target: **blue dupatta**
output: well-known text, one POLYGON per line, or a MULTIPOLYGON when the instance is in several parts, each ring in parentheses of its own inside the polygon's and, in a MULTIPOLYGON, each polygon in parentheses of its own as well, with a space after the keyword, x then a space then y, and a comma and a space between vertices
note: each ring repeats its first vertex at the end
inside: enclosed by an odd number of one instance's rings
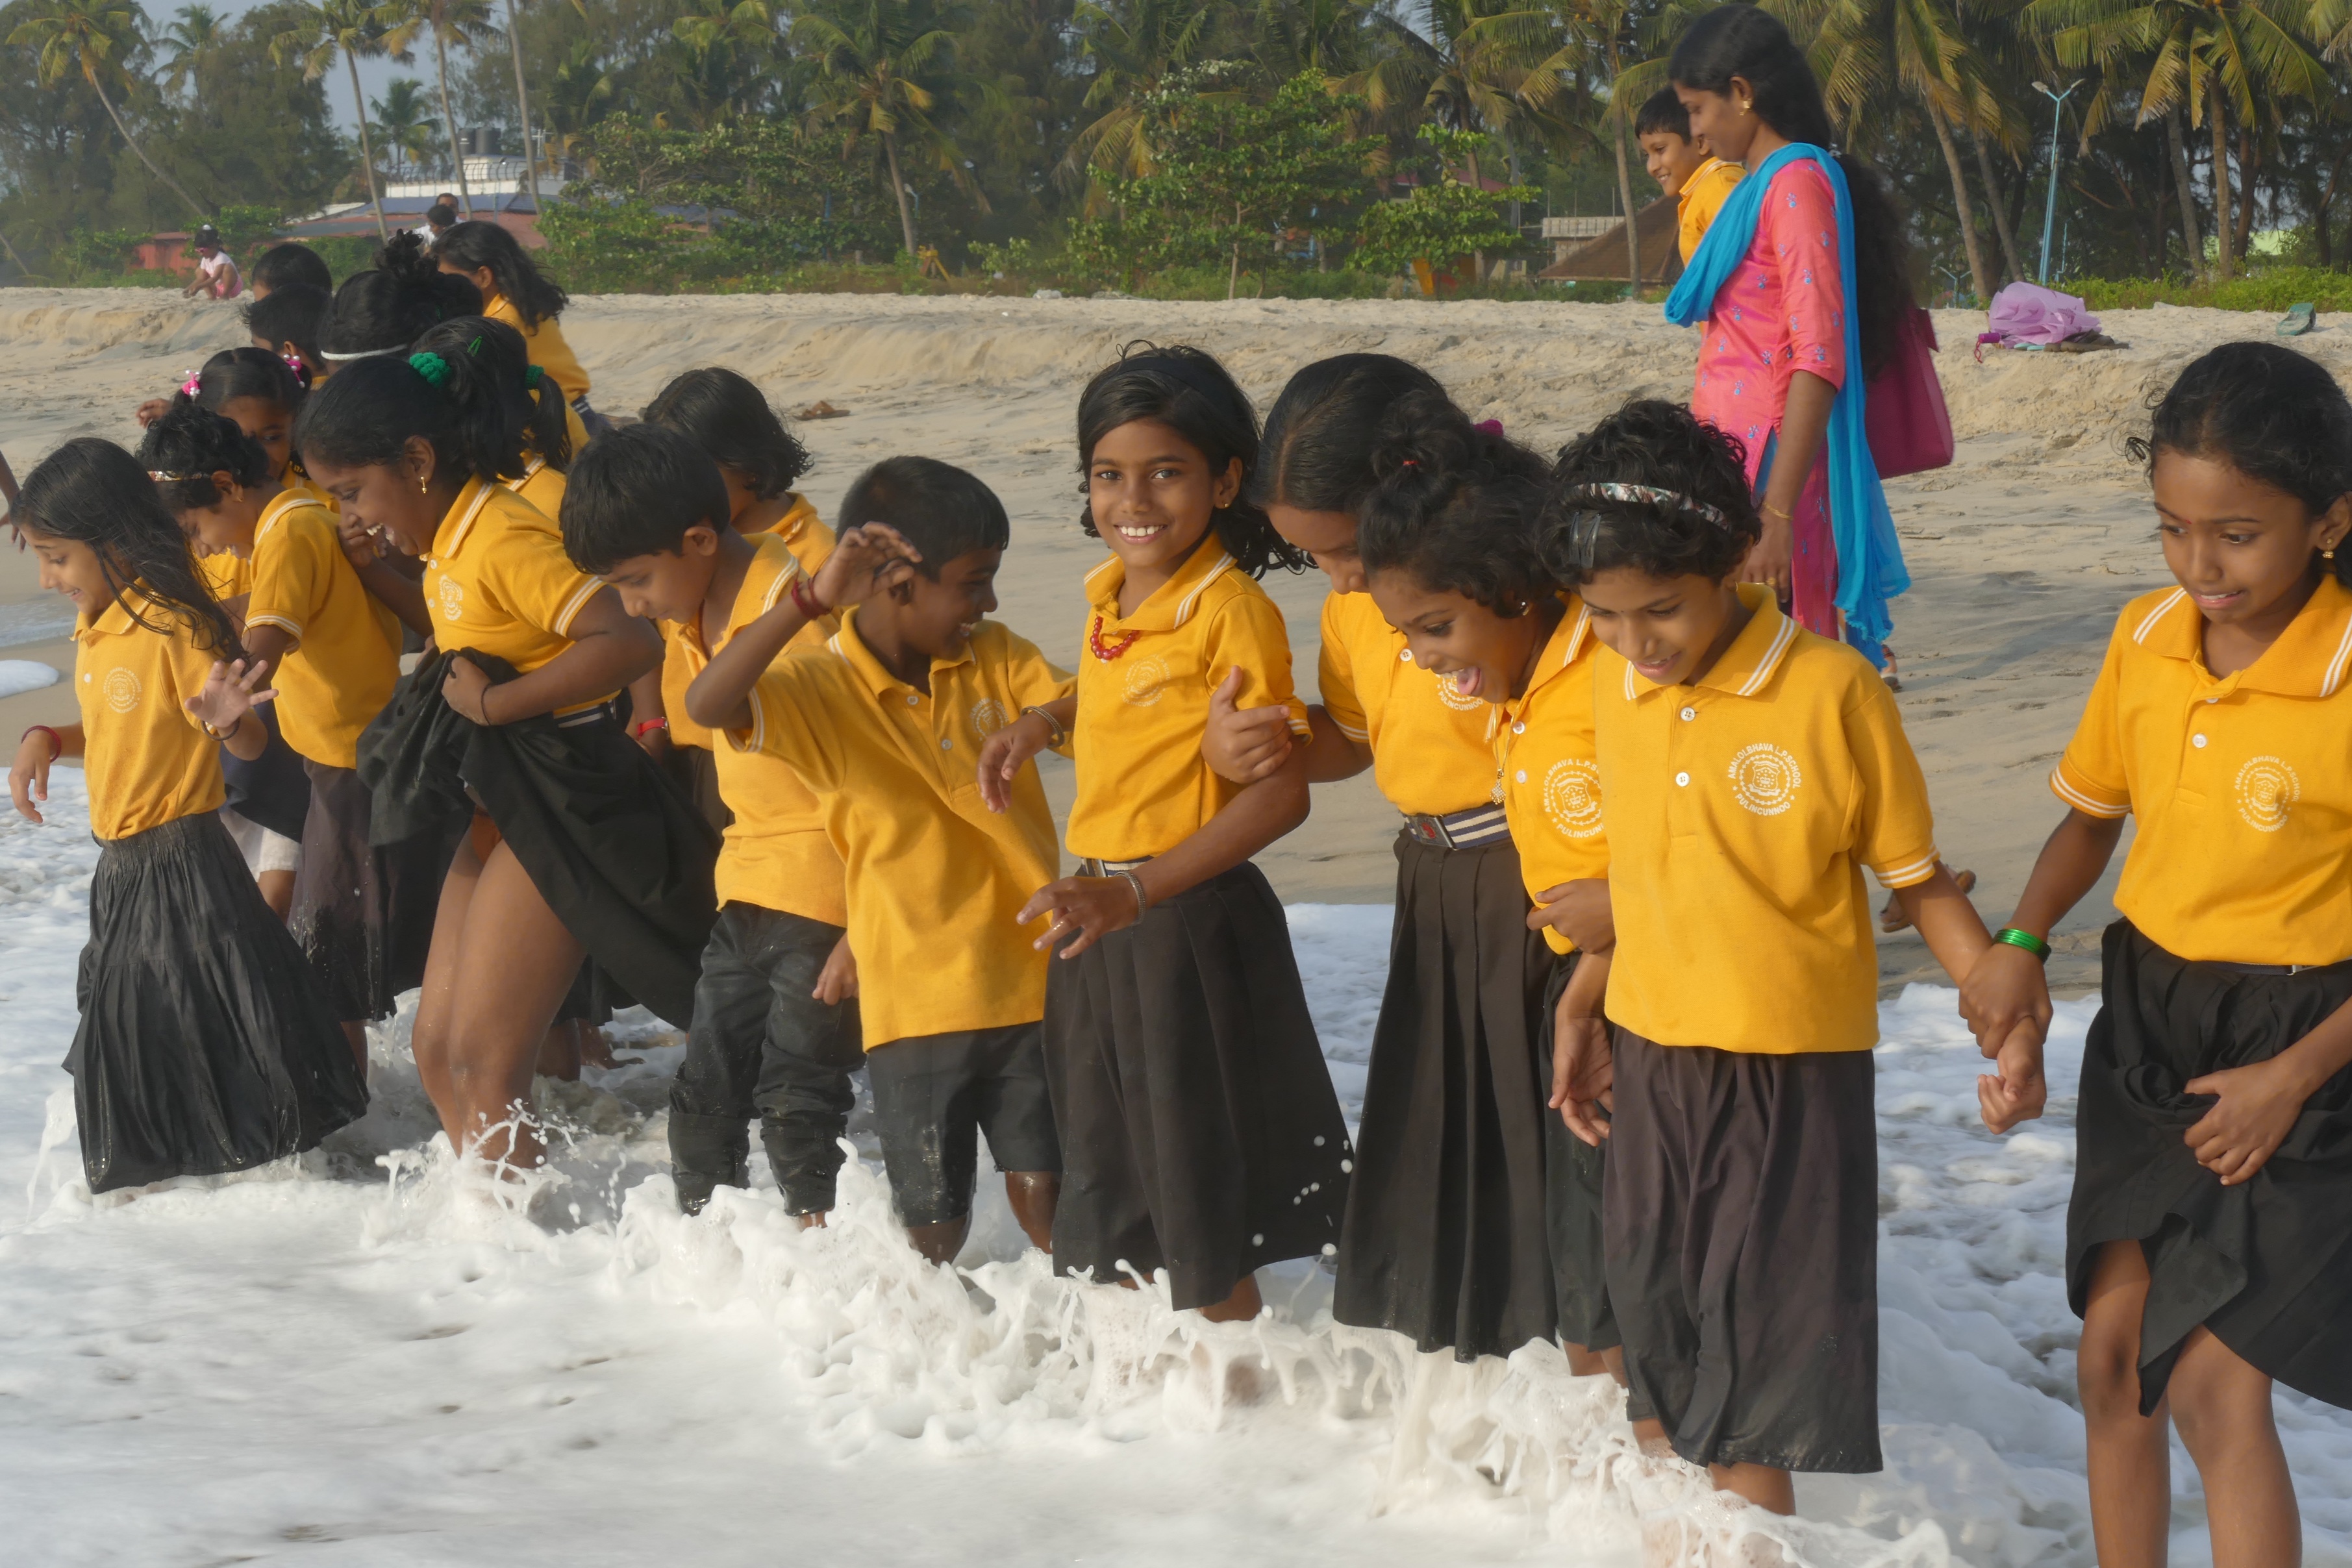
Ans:
POLYGON ((1753 246, 1761 207, 1774 173, 1791 162, 1808 159, 1822 169, 1833 193, 1838 227, 1846 369, 1831 410, 1826 439, 1832 535, 1839 569, 1835 602, 1843 614, 1847 641, 1884 669, 1884 643, 1892 627, 1887 601, 1907 591, 1911 581, 1865 434, 1866 387, 1861 350, 1852 204, 1848 182, 1834 157, 1817 144, 1790 143, 1778 150, 1731 190, 1664 308, 1666 319, 1683 327, 1711 318, 1714 302, 1753 246))

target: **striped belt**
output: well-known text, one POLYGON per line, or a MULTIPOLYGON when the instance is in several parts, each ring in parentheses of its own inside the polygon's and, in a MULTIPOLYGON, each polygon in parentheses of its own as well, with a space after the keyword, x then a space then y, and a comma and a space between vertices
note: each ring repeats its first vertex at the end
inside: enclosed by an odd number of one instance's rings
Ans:
POLYGON ((1451 850, 1478 848, 1508 841, 1509 833, 1505 809, 1499 805, 1485 805, 1444 815, 1407 814, 1403 821, 1403 831, 1417 841, 1451 850))
POLYGON ((2341 967, 2352 960, 2338 960, 2327 964, 2282 965, 2268 965, 2220 961, 2206 961, 2206 966, 2234 974, 2251 976, 2289 976, 2341 967))
POLYGON ((1108 860, 1087 858, 1080 862, 1080 873, 1087 876, 1100 877, 1116 875, 1139 869, 1154 857, 1144 857, 1131 860, 1108 860))
POLYGON ((557 717, 558 727, 572 727, 617 717, 615 699, 606 700, 557 717))

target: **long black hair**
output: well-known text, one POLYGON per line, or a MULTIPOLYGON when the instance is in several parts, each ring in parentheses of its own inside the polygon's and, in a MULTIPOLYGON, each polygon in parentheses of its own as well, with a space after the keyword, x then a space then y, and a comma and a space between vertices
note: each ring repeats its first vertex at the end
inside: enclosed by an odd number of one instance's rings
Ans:
MULTIPOLYGON (((1752 4, 1727 4, 1708 11, 1686 28, 1672 52, 1667 73, 1675 85, 1727 95, 1733 77, 1744 78, 1753 89, 1753 110, 1767 125, 1787 140, 1834 149, 1835 132, 1817 81, 1801 50, 1780 20, 1752 4)), ((1853 205, 1857 298, 1848 304, 1857 314, 1865 376, 1878 372, 1892 356, 1905 312, 1916 304, 1909 276, 1910 251, 1906 227, 1890 186, 1875 170, 1851 152, 1839 152, 1836 159, 1846 178, 1853 205)))
POLYGON ((267 453, 231 419, 197 406, 182 405, 171 410, 146 429, 137 455, 167 510, 173 513, 212 507, 222 498, 213 476, 225 472, 240 486, 252 487, 270 476, 267 453))
POLYGON ((523 336, 509 325, 484 317, 456 318, 427 331, 414 345, 415 355, 436 354, 452 368, 442 388, 458 407, 461 423, 474 417, 469 406, 476 400, 493 400, 502 407, 478 415, 486 425, 505 422, 517 430, 526 461, 534 453, 558 472, 568 472, 573 458, 567 423, 567 405, 554 380, 531 363, 523 336))
MULTIPOLYGON (((1081 472, 1090 466, 1097 444, 1114 429, 1140 419, 1163 423, 1202 454, 1213 472, 1223 472, 1235 458, 1241 462, 1243 485, 1233 504, 1213 512, 1211 524, 1223 549, 1253 578, 1276 567, 1294 571, 1305 570, 1309 557, 1282 539, 1249 491, 1259 454, 1259 431, 1253 405, 1223 366, 1206 351, 1188 346, 1162 348, 1140 341, 1129 344, 1119 359, 1096 374, 1082 392, 1076 419, 1081 472)), ((1088 505, 1081 513, 1081 527, 1088 536, 1100 537, 1088 505)))
POLYGON ((1446 396, 1442 386, 1426 370, 1385 353, 1348 353, 1314 362, 1293 374, 1265 419, 1258 464, 1251 484, 1251 498, 1261 507, 1278 504, 1308 511, 1356 514, 1377 481, 1372 460, 1391 409, 1413 393, 1446 396))
POLYGON ((141 628, 167 636, 175 622, 191 629, 197 646, 227 662, 245 657, 236 629, 199 576, 186 537, 138 459, 115 444, 93 436, 71 439, 42 461, 23 482, 11 517, 31 533, 85 544, 93 550, 110 591, 141 628))
POLYGON ((1606 571, 1630 568, 1659 580, 1693 574, 1720 582, 1739 567, 1761 534, 1761 521, 1744 466, 1744 449, 1737 438, 1695 418, 1685 406, 1656 399, 1634 399, 1562 449, 1553 468, 1542 523, 1542 548, 1552 574, 1562 583, 1578 586, 1606 571))
POLYGON ((441 272, 421 237, 403 231, 377 251, 374 268, 352 275, 337 289, 320 339, 323 357, 334 362, 403 352, 434 325, 455 317, 478 316, 484 308, 480 292, 469 278, 441 272))
POLYGON ((1376 476, 1357 508, 1359 552, 1368 575, 1401 570, 1431 591, 1458 593, 1508 619, 1523 612, 1531 602, 1558 588, 1538 543, 1546 465, 1537 454, 1473 423, 1443 391, 1433 388, 1406 392, 1381 414, 1368 466, 1376 476))
MULTIPOLYGON (((2254 481, 2296 497, 2317 517, 2352 491, 2352 402, 2327 370, 2303 354, 2276 343, 2247 341, 2223 344, 2191 362, 2150 407, 2149 431, 2126 442, 2131 455, 2152 469, 2158 452, 2221 460, 2254 481)), ((2339 549, 2331 567, 2340 580, 2352 587, 2352 549, 2339 549)))
POLYGON ((438 468, 465 479, 521 478, 526 468, 521 430, 510 403, 487 386, 488 376, 467 353, 447 356, 419 354, 412 360, 394 358, 360 361, 335 375, 308 402, 295 429, 295 444, 300 453, 338 466, 390 466, 401 461, 408 440, 420 437, 432 444, 438 468))
POLYGON ((456 224, 434 241, 434 257, 469 272, 488 268, 498 293, 516 308, 528 329, 535 330, 543 320, 558 318, 570 303, 567 292, 542 273, 509 231, 493 222, 472 220, 456 224))
POLYGON ((688 437, 719 465, 743 475, 754 497, 771 500, 790 492, 812 465, 810 455, 753 382, 734 371, 718 366, 688 370, 663 388, 640 413, 644 422, 671 428, 688 437))

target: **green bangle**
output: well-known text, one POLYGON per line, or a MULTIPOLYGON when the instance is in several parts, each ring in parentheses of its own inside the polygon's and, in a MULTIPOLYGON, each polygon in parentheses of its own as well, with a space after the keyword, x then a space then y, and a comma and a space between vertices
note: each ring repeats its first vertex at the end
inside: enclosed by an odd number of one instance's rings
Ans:
POLYGON ((2009 925, 1995 933, 1992 940, 2025 950, 2045 964, 2053 951, 2047 941, 2020 928, 2009 925))

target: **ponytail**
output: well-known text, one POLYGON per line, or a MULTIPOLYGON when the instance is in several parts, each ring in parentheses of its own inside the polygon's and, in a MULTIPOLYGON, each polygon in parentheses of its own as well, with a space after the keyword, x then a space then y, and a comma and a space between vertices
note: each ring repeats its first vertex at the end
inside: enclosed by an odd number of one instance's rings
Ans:
POLYGON ((498 472, 518 477, 533 454, 559 473, 568 471, 573 458, 566 414, 568 405, 553 380, 530 361, 522 334, 508 324, 478 315, 443 322, 416 340, 412 362, 427 354, 440 360, 447 371, 438 383, 457 409, 458 423, 473 428, 479 453, 503 459, 509 443, 520 454, 514 465, 498 472))
POLYGON ((441 270, 418 236, 404 231, 378 250, 374 268, 351 275, 336 291, 320 336, 322 358, 339 364, 405 353, 418 338, 436 325, 457 317, 478 316, 483 308, 482 295, 470 279, 441 270))
POLYGON ((12 516, 31 533, 85 544, 94 551, 109 591, 140 628, 168 636, 175 622, 190 629, 198 648, 226 663, 246 656, 234 626, 199 577, 186 538, 140 462, 116 444, 92 436, 70 440, 41 462, 24 481, 12 516))
POLYGON ((1358 506, 1358 549, 1368 576, 1401 570, 1431 591, 1456 593, 1507 618, 1521 613, 1529 603, 1558 588, 1538 549, 1538 518, 1542 500, 1543 465, 1539 457, 1489 426, 1475 425, 1442 391, 1420 390, 1395 400, 1382 418, 1368 455, 1373 483, 1358 506))
POLYGON ((1376 482, 1371 465, 1388 413, 1400 401, 1416 392, 1444 396, 1443 387, 1426 371, 1402 359, 1383 354, 1349 353, 1316 361, 1294 374, 1265 419, 1260 461, 1252 480, 1251 497, 1261 507, 1280 504, 1305 511, 1356 514, 1376 482))

